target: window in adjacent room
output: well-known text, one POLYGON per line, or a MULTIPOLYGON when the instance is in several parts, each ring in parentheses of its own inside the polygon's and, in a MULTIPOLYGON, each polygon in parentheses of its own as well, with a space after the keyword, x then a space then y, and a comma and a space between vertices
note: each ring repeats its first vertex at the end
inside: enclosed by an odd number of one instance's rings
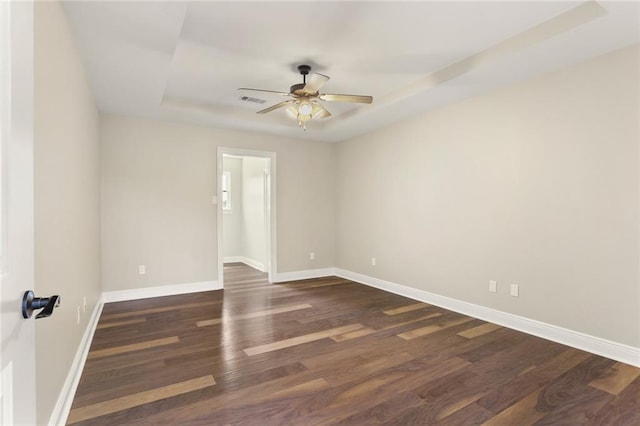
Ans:
POLYGON ((223 212, 227 213, 231 213, 232 206, 231 203, 231 173, 228 171, 224 171, 222 175, 222 204, 223 212))

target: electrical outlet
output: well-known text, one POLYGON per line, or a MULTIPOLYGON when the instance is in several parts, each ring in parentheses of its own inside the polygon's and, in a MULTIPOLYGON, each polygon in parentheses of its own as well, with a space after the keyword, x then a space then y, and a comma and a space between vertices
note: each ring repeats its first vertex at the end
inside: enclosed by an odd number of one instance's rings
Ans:
POLYGON ((138 265, 138 274, 141 275, 145 275, 146 273, 146 266, 144 265, 138 265))
POLYGON ((519 297, 519 286, 516 284, 511 284, 510 289, 510 295, 513 297, 519 297))
POLYGON ((376 264, 377 262, 375 257, 372 257, 371 260, 371 266, 376 266, 376 264))
POLYGON ((77 309, 77 323, 79 326, 81 317, 80 310, 80 306, 78 306, 77 309))
POLYGON ((83 306, 82 304, 83 309, 82 309, 84 314, 85 311, 86 313, 87 301, 86 296, 84 296, 83 299, 83 306))
POLYGON ((496 293, 497 291, 497 282, 494 280, 490 280, 489 283, 489 291, 493 293, 496 293))
POLYGON ((314 252, 310 252, 309 255, 309 259, 311 260, 315 260, 315 254, 314 252))

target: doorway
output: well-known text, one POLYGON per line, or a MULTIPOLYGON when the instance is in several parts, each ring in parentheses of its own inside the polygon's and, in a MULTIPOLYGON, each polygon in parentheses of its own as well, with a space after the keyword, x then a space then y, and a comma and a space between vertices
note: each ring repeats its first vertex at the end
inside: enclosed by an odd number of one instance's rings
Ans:
POLYGON ((275 153, 218 147, 217 190, 218 238, 218 282, 224 288, 224 263, 240 262, 267 274, 269 282, 273 282, 276 272, 276 238, 275 153))

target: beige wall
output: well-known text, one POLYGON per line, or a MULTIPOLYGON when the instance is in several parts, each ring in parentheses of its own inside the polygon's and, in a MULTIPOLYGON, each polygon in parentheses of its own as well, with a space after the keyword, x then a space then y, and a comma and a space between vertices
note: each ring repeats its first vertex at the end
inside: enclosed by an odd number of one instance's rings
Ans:
POLYGON ((341 268, 635 346, 640 346, 639 241, 639 128, 638 46, 631 47, 531 81, 429 112, 416 118, 338 145, 338 190, 337 265, 341 268), (509 283, 520 284, 520 298, 509 297, 509 283), (498 280, 498 294, 488 293, 488 280, 498 280), (377 257, 377 267, 370 266, 370 257, 377 257))
POLYGON ((223 219, 223 253, 224 257, 238 257, 243 255, 243 246, 242 242, 243 238, 242 232, 243 226, 243 206, 242 202, 243 196, 242 173, 243 162, 242 158, 223 158, 223 170, 230 173, 231 179, 231 198, 232 207, 231 212, 225 212, 223 219))
POLYGON ((269 167, 268 165, 269 159, 252 157, 243 157, 242 180, 243 191, 242 194, 243 199, 242 204, 243 226, 243 256, 259 264, 264 265, 262 269, 266 270, 267 264, 267 252, 265 196, 265 172, 269 167))
POLYGON ((107 115, 103 115, 101 121, 102 211, 102 248, 103 290, 108 291, 217 280, 216 210, 210 199, 216 192, 216 159, 218 146, 277 152, 277 272, 284 272, 334 266, 334 150, 333 145, 259 134, 107 115), (138 264, 146 264, 147 275, 137 275, 138 264), (316 261, 308 261, 308 251, 316 251, 316 261))
POLYGON ((34 41, 35 139, 34 147, 35 245, 35 291, 38 296, 62 295, 62 303, 51 318, 38 320, 36 324, 36 361, 37 383, 36 388, 38 425, 48 422, 100 293, 99 154, 99 118, 76 47, 60 4, 56 2, 36 2, 34 19, 35 31, 34 41), (81 322, 76 324, 77 307, 81 307, 81 322), (83 297, 87 298, 87 312, 82 311, 83 297))

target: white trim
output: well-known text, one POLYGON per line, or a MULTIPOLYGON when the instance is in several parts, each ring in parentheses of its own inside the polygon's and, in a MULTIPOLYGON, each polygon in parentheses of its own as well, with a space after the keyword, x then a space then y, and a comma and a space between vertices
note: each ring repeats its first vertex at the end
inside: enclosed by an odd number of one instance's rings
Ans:
POLYGON ((245 257, 243 257, 242 263, 243 263, 249 266, 262 272, 266 272, 264 264, 255 260, 245 257))
POLYGON ((274 282, 283 282, 316 278, 322 277, 333 276, 337 275, 336 272, 336 268, 324 268, 322 269, 305 270, 297 271, 280 273, 276 274, 274 282))
POLYGON ((223 259, 223 263, 244 263, 243 259, 245 258, 242 256, 225 256, 223 259))
POLYGON ((200 282, 160 286, 105 292, 103 294, 103 302, 106 303, 123 301, 183 294, 223 289, 217 281, 207 281, 205 282, 200 282))
POLYGON ((79 346, 64 384, 60 392, 56 403, 48 422, 49 425, 65 425, 83 370, 92 341, 102 311, 104 304, 102 295, 95 306, 91 317, 79 346))
POLYGON ((439 295, 346 270, 335 268, 335 274, 340 277, 396 294, 427 303, 487 321, 529 334, 586 351, 632 365, 640 367, 640 348, 630 346, 553 325, 474 304, 439 295))

